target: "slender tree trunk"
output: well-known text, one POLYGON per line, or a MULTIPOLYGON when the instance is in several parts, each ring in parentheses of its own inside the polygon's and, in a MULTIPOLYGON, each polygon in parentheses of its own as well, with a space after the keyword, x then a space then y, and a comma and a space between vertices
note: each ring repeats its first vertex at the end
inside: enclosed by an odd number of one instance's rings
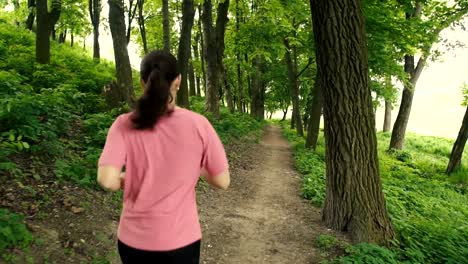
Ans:
POLYGON ((132 23, 136 15, 136 13, 138 5, 137 0, 129 0, 128 13, 126 16, 127 18, 126 40, 127 44, 127 46, 130 41, 131 37, 132 23))
POLYGON ((189 74, 188 72, 189 80, 189 95, 192 96, 196 96, 196 90, 195 75, 193 63, 191 59, 190 58, 189 65, 189 74))
MULTIPOLYGON (((423 55, 419 60, 415 68, 415 60, 414 55, 405 55, 405 61, 404 68, 405 72, 409 75, 409 81, 405 84, 402 96, 402 100, 400 106, 399 112, 393 128, 391 140, 389 149, 402 149, 404 144, 406 131, 410 115, 414 92, 418 80, 426 63, 427 57, 423 55)), ((420 2, 417 2, 412 14, 407 13, 406 15, 407 19, 411 19, 415 17, 419 17, 421 13, 422 6, 420 2)))
POLYGON ((313 92, 312 105, 310 111, 309 123, 307 130, 306 147, 315 151, 317 145, 320 129, 320 122, 322 113, 323 103, 323 97, 322 90, 320 86, 320 80, 319 82, 320 75, 318 71, 317 72, 313 92))
POLYGON ((74 45, 74 35, 72 31, 70 34, 71 39, 70 46, 73 47, 74 45))
POLYGON ((223 73, 224 85, 226 92, 226 98, 228 107, 231 113, 234 113, 235 109, 235 107, 232 93, 232 89, 229 82, 228 75, 228 70, 226 66, 224 64, 223 67, 223 73))
POLYGON ((446 173, 449 175, 461 165, 461 161, 463 153, 468 137, 468 105, 465 113, 461 128, 458 135, 456 142, 454 144, 450 158, 446 173))
MULTIPOLYGON (((198 61, 200 58, 198 46, 198 44, 200 37, 200 32, 195 36, 195 40, 192 44, 193 51, 194 55, 194 58, 198 61)), ((196 87, 196 96, 201 96, 201 87, 200 73, 197 72, 195 75, 196 87)), ((192 66, 193 68, 193 63, 192 66)))
POLYGON ((58 42, 61 44, 66 42, 67 30, 64 31, 59 34, 58 42))
POLYGON ((318 70, 320 74, 319 85, 323 89, 326 145, 326 179, 327 183, 325 204, 323 211, 323 219, 326 225, 333 229, 348 232, 354 242, 371 242, 379 244, 388 244, 395 235, 387 212, 379 174, 379 166, 373 110, 368 71, 368 56, 361 0, 310 0, 313 19, 313 24, 318 70), (341 58, 336 60, 330 60, 330 58, 341 58))
POLYGON ((206 52, 206 46, 204 40, 204 35, 202 27, 201 19, 202 15, 201 6, 198 7, 199 12, 198 27, 199 27, 200 37, 200 52, 201 66, 203 85, 203 89, 205 97, 207 95, 206 91, 207 87, 207 77, 205 64, 206 52))
POLYGON ((391 128, 391 122, 392 106, 391 102, 387 100, 385 100, 385 114, 384 119, 383 132, 390 132, 391 128))
MULTIPOLYGON (((238 104, 237 109, 238 107, 239 112, 243 112, 242 103, 244 100, 243 85, 242 80, 243 80, 241 68, 241 54, 239 49, 237 49, 236 52, 236 56, 237 60, 236 64, 237 70, 237 93, 238 101, 237 99, 238 104)), ((239 34, 240 26, 240 15, 239 0, 236 0, 236 29, 237 35, 238 35, 239 34)), ((236 39, 236 47, 238 47, 238 43, 239 41, 238 36, 237 36, 236 39)))
POLYGON ((228 19, 229 0, 219 3, 217 16, 216 27, 213 27, 212 8, 211 0, 206 0, 203 4, 203 9, 202 20, 206 44, 207 77, 206 110, 212 112, 215 116, 219 116, 219 100, 220 78, 220 70, 223 64, 222 62, 224 51, 224 37, 226 26, 228 19))
POLYGON ((28 5, 29 13, 26 22, 25 21, 26 28, 32 31, 34 23, 35 18, 35 14, 36 2, 35 0, 28 0, 28 5))
POLYGON ((95 61, 99 62, 100 60, 100 53, 99 36, 100 32, 99 31, 100 20, 101 4, 101 0, 89 0, 88 3, 89 13, 91 21, 93 28, 93 57, 95 61))
MULTIPOLYGON (((168 0, 162 0, 163 22, 163 34, 164 50, 170 52, 170 30, 169 11, 169 7, 168 0)), ((193 1, 190 2, 192 2, 191 4, 193 7, 193 1)), ((183 4, 183 6, 185 2, 184 0, 183 4)))
POLYGON ((36 45, 36 62, 43 64, 48 64, 50 61, 50 36, 52 31, 60 16, 61 8, 61 0, 53 0, 51 4, 51 12, 48 11, 48 5, 47 0, 37 0, 37 22, 36 45))
POLYGON ((147 42, 146 29, 145 24, 145 20, 143 10, 144 4, 144 0, 137 0, 138 12, 138 17, 137 22, 138 20, 139 29, 142 40, 144 52, 145 54, 149 53, 147 42))
POLYGON ((297 132, 299 136, 304 136, 303 129, 302 120, 300 115, 299 94, 299 89, 297 81, 297 72, 295 69, 294 63, 291 57, 290 47, 287 39, 285 38, 284 43, 286 47, 285 60, 287 65, 288 71, 288 77, 289 77, 291 93, 293 105, 293 113, 295 125, 297 132))
POLYGON ((132 75, 131 67, 127 47, 127 41, 125 21, 124 5, 123 0, 109 0, 109 22, 113 43, 115 59, 117 83, 117 87, 120 100, 127 102, 130 106, 134 107, 134 99, 132 75))
POLYGON ((179 71, 180 71, 182 77, 182 81, 177 97, 177 102, 180 106, 188 108, 189 106, 189 93, 187 83, 188 63, 191 51, 191 35, 194 19, 195 11, 194 7, 193 0, 184 0, 182 4, 182 28, 179 45, 178 54, 179 71))
POLYGON ((283 112, 283 116, 281 120, 281 121, 285 121, 287 116, 288 111, 287 107, 284 111, 284 109, 282 110, 283 112))
POLYGON ((295 117, 294 113, 295 113, 294 107, 293 106, 292 113, 290 123, 290 129, 295 129, 296 127, 295 117))

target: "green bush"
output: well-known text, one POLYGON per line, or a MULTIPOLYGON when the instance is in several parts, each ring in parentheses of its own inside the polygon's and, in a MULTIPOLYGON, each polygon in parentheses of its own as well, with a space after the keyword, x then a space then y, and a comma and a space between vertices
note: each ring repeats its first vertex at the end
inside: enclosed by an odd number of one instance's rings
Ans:
POLYGON ((0 251, 4 250, 4 249, 17 246, 23 248, 27 247, 33 240, 32 236, 26 227, 24 223, 24 217, 18 214, 12 213, 5 209, 0 208, 0 251))
POLYGON ((331 235, 321 235, 317 237, 315 243, 318 247, 323 249, 328 250, 332 248, 336 245, 338 241, 337 238, 331 235))

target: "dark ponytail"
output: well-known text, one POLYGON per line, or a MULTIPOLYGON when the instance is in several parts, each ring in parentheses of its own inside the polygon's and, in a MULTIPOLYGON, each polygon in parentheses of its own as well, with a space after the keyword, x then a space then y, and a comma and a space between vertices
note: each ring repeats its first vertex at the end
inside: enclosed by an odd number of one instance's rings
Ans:
POLYGON ((170 89, 172 82, 178 77, 179 73, 177 67, 177 61, 175 57, 168 52, 162 51, 153 51, 145 56, 141 62, 140 73, 140 78, 145 84, 145 91, 141 98, 138 100, 135 112, 132 114, 131 119, 135 128, 140 130, 153 128, 156 123, 165 115, 168 114, 168 103, 169 103, 176 99, 172 97, 170 89))

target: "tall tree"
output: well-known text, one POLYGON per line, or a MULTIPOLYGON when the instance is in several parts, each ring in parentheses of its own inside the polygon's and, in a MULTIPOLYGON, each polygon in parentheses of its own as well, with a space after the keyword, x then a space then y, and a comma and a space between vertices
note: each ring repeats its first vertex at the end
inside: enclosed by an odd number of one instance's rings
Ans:
POLYGON ((189 93, 187 83, 187 77, 189 65, 189 59, 191 52, 191 34, 194 21, 194 17, 195 13, 194 4, 193 0, 184 0, 182 4, 182 27, 179 45, 178 54, 179 71, 180 71, 182 77, 182 81, 180 87, 177 97, 177 101, 180 106, 189 108, 189 93))
POLYGON ((438 41, 440 32, 455 22, 460 20, 468 11, 468 1, 455 1, 454 5, 449 7, 445 1, 424 1, 426 6, 423 6, 422 1, 416 1, 415 5, 410 7, 412 11, 406 13, 406 19, 409 20, 419 19, 425 7, 431 11, 425 15, 429 18, 426 22, 428 28, 425 34, 425 41, 420 43, 421 49, 421 56, 416 64, 414 54, 409 53, 404 56, 404 69, 409 79, 404 82, 404 87, 398 115, 393 128, 390 144, 390 149, 403 149, 406 131, 410 115, 414 92, 418 80, 424 68, 433 45, 438 41))
POLYGON ((323 211, 323 219, 330 228, 343 231, 348 231, 354 241, 361 242, 374 242, 380 244, 387 244, 393 238, 394 234, 386 208, 379 173, 379 167, 373 110, 368 71, 368 58, 363 14, 360 0, 311 0, 318 70, 320 74, 319 85, 323 89, 326 145, 326 173, 327 185, 325 205, 323 211))
POLYGON ((162 0, 162 4, 163 22, 163 34, 164 50, 170 52, 170 30, 169 11, 169 7, 168 0, 162 0))
POLYGON ((116 87, 112 87, 118 90, 117 95, 118 93, 119 100, 126 102, 133 107, 134 103, 133 84, 132 77, 132 72, 127 47, 127 41, 125 20, 124 5, 123 0, 109 0, 109 22, 113 43, 116 71, 117 82, 116 87))
POLYGON ((191 57, 189 60, 188 72, 189 88, 189 95, 192 96, 196 96, 196 87, 195 76, 195 72, 193 62, 191 57))
MULTIPOLYGON (((194 40, 192 44, 194 58, 198 63, 200 60, 199 50, 198 46, 201 33, 199 30, 195 36, 194 40)), ((201 96, 201 83, 200 74, 198 71, 195 76, 196 82, 196 94, 197 96, 201 96)))
POLYGON ((212 112, 215 116, 219 116, 219 100, 220 78, 223 63, 224 45, 224 39, 226 27, 228 20, 228 10, 230 1, 226 0, 218 4, 217 18, 215 27, 213 26, 212 7, 212 0, 206 0, 203 4, 203 10, 202 19, 204 36, 206 46, 205 53, 205 59, 207 63, 207 68, 206 107, 207 111, 212 112))
POLYGON ((291 48, 288 39, 284 39, 284 44, 286 48, 285 59, 287 65, 288 71, 288 77, 290 82, 290 86, 293 105, 293 118, 297 132, 299 136, 304 136, 302 120, 300 112, 299 97, 299 89, 297 77, 297 70, 296 63, 294 63, 291 53, 297 54, 295 52, 291 52, 291 48))
POLYGON ((100 59, 100 55, 99 36, 100 14, 101 12, 101 0, 90 0, 88 1, 89 5, 88 7, 89 9, 89 13, 93 28, 93 58, 97 61, 101 60, 100 59))
POLYGON ((52 31, 60 16, 61 10, 61 0, 51 0, 51 11, 48 10, 48 4, 47 0, 37 0, 36 5, 37 3, 37 21, 36 44, 36 62, 43 64, 48 64, 50 61, 50 36, 52 31))

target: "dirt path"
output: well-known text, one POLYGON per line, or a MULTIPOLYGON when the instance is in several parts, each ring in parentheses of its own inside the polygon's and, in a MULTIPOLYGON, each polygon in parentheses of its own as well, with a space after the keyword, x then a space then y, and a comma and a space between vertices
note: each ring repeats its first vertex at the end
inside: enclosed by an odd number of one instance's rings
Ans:
POLYGON ((321 259, 319 250, 314 248, 314 239, 320 234, 328 231, 320 225, 320 212, 299 196, 300 186, 300 178, 293 168, 292 154, 287 141, 282 138, 280 129, 275 126, 268 126, 261 143, 245 153, 246 157, 242 157, 242 160, 249 162, 250 166, 234 166, 232 174, 232 184, 230 190, 226 192, 214 192, 200 199, 200 215, 204 234, 202 254, 202 263, 210 264, 233 263, 275 263, 281 264, 290 263, 300 264, 305 263, 318 263, 321 259))

